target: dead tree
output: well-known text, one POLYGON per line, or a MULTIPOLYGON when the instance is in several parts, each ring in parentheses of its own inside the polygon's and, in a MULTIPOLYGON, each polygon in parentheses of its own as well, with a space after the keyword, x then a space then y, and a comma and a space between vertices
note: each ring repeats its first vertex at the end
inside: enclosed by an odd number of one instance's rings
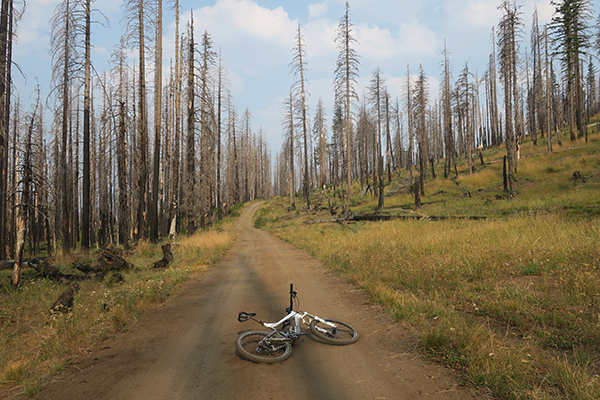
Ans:
POLYGON ((37 115, 37 111, 39 104, 39 87, 38 89, 38 99, 35 107, 30 117, 30 121, 27 132, 27 137, 25 145, 23 161, 21 172, 22 177, 20 181, 21 193, 17 216, 17 237, 16 258, 11 279, 12 286, 19 285, 25 243, 26 233, 31 207, 31 192, 34 179, 32 156, 32 144, 33 132, 37 115))
POLYGON ((301 32, 301 28, 299 23, 293 47, 294 56, 291 63, 291 73, 295 74, 296 80, 292 87, 292 91, 294 98, 294 102, 297 102, 298 119, 301 126, 303 137, 304 156, 303 157, 304 162, 303 175, 303 194, 307 210, 311 209, 310 199, 309 176, 309 169, 308 162, 309 158, 308 151, 308 139, 306 93, 305 63, 306 53, 304 39, 301 32))
POLYGON ((149 223, 150 227, 149 238, 151 242, 156 243, 158 240, 159 229, 158 228, 158 200, 160 168, 160 156, 162 132, 162 0, 157 0, 156 21, 155 58, 155 77, 154 100, 154 152, 151 195, 149 210, 149 223))
POLYGON ((336 64, 335 77, 335 87, 336 103, 342 106, 345 114, 344 135, 344 145, 346 161, 347 198, 350 199, 352 192, 351 186, 352 162, 352 155, 351 142, 352 130, 351 126, 352 112, 351 108, 353 99, 358 98, 355 90, 356 80, 358 76, 359 56, 353 47, 357 42, 352 33, 354 24, 351 21, 349 10, 349 3, 347 0, 345 14, 341 19, 337 29, 337 36, 335 40, 340 51, 336 64))
POLYGON ((5 250, 8 240, 7 234, 8 230, 7 210, 8 198, 7 194, 8 184, 8 164, 9 134, 10 90, 11 78, 10 74, 12 39, 13 5, 12 0, 2 0, 0 14, 0 258, 4 259, 7 255, 5 250))
POLYGON ((152 267, 156 269, 162 269, 166 268, 172 263, 173 259, 172 247, 170 243, 168 243, 160 247, 161 248, 163 253, 163 258, 160 260, 152 264, 152 267))

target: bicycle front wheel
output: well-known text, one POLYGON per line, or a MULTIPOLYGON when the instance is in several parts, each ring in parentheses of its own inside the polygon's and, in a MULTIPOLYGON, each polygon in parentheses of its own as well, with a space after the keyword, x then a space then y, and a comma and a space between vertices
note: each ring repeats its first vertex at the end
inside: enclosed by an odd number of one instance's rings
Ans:
POLYGON ((317 337, 327 343, 338 345, 345 345, 355 343, 359 338, 359 334, 356 328, 350 324, 336 319, 326 319, 327 322, 335 324, 335 329, 326 324, 314 318, 310 325, 311 332, 317 337))
POLYGON ((236 347, 241 356, 249 361, 267 363, 272 363, 286 360, 291 356, 292 348, 292 343, 280 337, 266 337, 273 332, 265 331, 252 330, 241 333, 236 340, 236 347))

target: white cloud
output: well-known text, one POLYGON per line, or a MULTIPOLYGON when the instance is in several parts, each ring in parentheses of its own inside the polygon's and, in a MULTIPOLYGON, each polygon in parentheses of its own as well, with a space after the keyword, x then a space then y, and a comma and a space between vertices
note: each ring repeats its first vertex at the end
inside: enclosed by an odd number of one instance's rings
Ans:
POLYGON ((288 45, 293 36, 298 23, 290 19, 288 14, 281 6, 273 10, 259 6, 256 2, 249 0, 218 0, 213 7, 204 7, 194 12, 194 25, 196 29, 202 31, 206 29, 216 37, 222 38, 228 41, 245 41, 253 39, 267 40, 275 43, 288 45))
POLYGON ((325 17, 326 14, 328 9, 328 4, 326 3, 321 3, 317 4, 312 4, 308 6, 309 12, 309 18, 310 20, 319 19, 325 17))
POLYGON ((308 57, 325 56, 328 54, 336 53, 336 45, 335 41, 336 35, 336 27, 338 26, 328 19, 315 19, 306 24, 302 29, 302 33, 304 36, 306 47, 308 57))
POLYGON ((388 60, 395 57, 401 56, 405 58, 419 56, 429 56, 434 55, 438 52, 437 48, 439 40, 435 32, 431 31, 424 25, 417 21, 410 21, 401 25, 396 36, 388 29, 382 29, 377 26, 370 26, 362 24, 356 28, 356 37, 360 46, 356 49, 362 57, 367 59, 388 60))
POLYGON ((401 25, 399 33, 400 43, 399 52, 413 56, 431 56, 436 54, 439 50, 440 41, 437 34, 428 28, 422 23, 418 21, 411 21, 401 25))
POLYGON ((463 1, 458 7, 454 2, 448 3, 448 11, 454 15, 458 11, 457 20, 457 24, 466 24, 463 26, 479 26, 490 27, 497 24, 498 21, 501 16, 501 12, 497 7, 499 2, 495 0, 477 0, 475 1, 463 1))
POLYGON ((376 26, 370 26, 362 24, 356 28, 356 38, 360 45, 360 49, 359 53, 364 57, 368 57, 387 58, 395 55, 398 51, 398 44, 396 40, 388 29, 381 29, 376 26))
POLYGON ((50 42, 49 30, 50 26, 49 21, 54 12, 55 8, 59 0, 33 0, 27 2, 27 8, 21 20, 18 24, 17 38, 15 50, 15 55, 28 54, 34 52, 38 54, 42 52, 48 54, 50 42))

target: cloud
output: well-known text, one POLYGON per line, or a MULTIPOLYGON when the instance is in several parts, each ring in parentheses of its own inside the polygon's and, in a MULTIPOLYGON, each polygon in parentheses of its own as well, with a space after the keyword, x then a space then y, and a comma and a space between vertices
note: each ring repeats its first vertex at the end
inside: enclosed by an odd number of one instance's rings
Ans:
POLYGON ((311 21, 302 27, 302 33, 304 36, 307 54, 310 57, 325 56, 337 53, 335 40, 337 24, 328 19, 316 19, 311 21))
POLYGON ((388 58, 398 53, 398 44, 396 40, 388 29, 381 29, 376 26, 369 26, 365 24, 362 24, 356 28, 356 38, 360 45, 360 49, 359 53, 364 57, 388 58))
POLYGON ((226 42, 265 40, 287 46, 293 37, 298 21, 292 21, 286 11, 281 6, 272 10, 258 5, 255 1, 248 0, 218 0, 213 7, 204 7, 194 11, 194 26, 202 31, 205 29, 226 42))
POLYGON ((437 34, 418 21, 411 21, 402 25, 399 32, 400 44, 400 52, 414 56, 431 56, 437 54, 440 41, 437 34))
POLYGON ((17 27, 17 37, 15 49, 15 56, 23 55, 35 53, 47 55, 50 47, 49 24, 49 20, 54 13, 54 10, 59 0, 32 0, 27 2, 27 8, 22 18, 17 27))
POLYGON ((326 3, 320 3, 318 4, 312 4, 308 6, 309 12, 309 20, 319 19, 324 18, 326 14, 328 9, 328 4, 326 3))
POLYGON ((454 15, 458 24, 465 24, 462 26, 490 27, 497 24, 501 16, 501 11, 497 8, 498 2, 494 0, 478 0, 474 1, 470 1, 462 2, 460 7, 458 7, 452 2, 448 3, 447 10, 450 14, 454 15))

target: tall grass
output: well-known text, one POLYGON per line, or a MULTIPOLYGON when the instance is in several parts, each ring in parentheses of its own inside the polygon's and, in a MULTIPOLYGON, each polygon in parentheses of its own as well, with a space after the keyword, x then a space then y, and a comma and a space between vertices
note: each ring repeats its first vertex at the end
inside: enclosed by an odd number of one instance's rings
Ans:
MULTIPOLYGON (((502 399, 600 399, 600 278, 600 221, 597 217, 600 206, 600 150, 596 134, 587 145, 581 141, 566 143, 552 155, 545 155, 542 144, 536 150, 530 143, 523 146, 523 154, 530 156, 520 160, 517 176, 517 197, 509 202, 504 199, 502 189, 502 163, 478 166, 479 172, 470 176, 465 170, 458 178, 428 181, 423 206, 418 212, 424 215, 484 215, 488 220, 405 221, 341 224, 301 224, 305 220, 326 218, 325 213, 300 214, 286 213, 279 199, 272 199, 261 212, 261 224, 284 239, 297 245, 366 290, 398 320, 413 327, 418 344, 424 354, 461 370, 469 384, 488 387, 502 399), (578 171, 586 178, 586 182, 572 180, 573 171, 578 171)), ((411 210, 413 203, 410 188, 399 183, 405 179, 401 176, 394 179, 398 192, 385 199, 389 212, 398 207, 411 210)), ((368 195, 355 197, 353 211, 373 212, 376 207, 376 199, 368 195)), ((500 150, 486 152, 487 162, 503 157, 500 150)), ((314 194, 318 201, 321 192, 314 194)))
MULTIPOLYGON (((204 270, 218 260, 232 244, 235 236, 233 222, 229 221, 214 229, 184 238, 173 244, 174 262, 165 270, 155 270, 150 267, 152 262, 162 258, 160 246, 142 242, 125 258, 134 264, 135 270, 123 274, 126 282, 118 283, 108 278, 102 283, 91 281, 82 281, 71 312, 54 314, 49 312, 50 307, 67 285, 40 278, 32 270, 25 270, 22 283, 16 290, 7 285, 0 287, 0 394, 20 393, 31 395, 38 391, 47 377, 63 368, 74 357, 87 353, 99 342, 124 330, 147 310, 164 301, 176 291, 177 285, 189 279, 192 274, 204 270)), ((69 265, 78 256, 58 257, 59 268, 66 272, 71 271, 69 265)), ((9 280, 3 277, 5 284, 9 280)))
POLYGON ((514 398, 537 391, 551 397, 586 398, 583 394, 590 393, 600 399, 600 389, 593 379, 600 342, 600 281, 597 277, 600 271, 598 221, 571 221, 552 214, 533 217, 527 216, 502 220, 470 222, 462 221, 415 221, 357 224, 351 229, 338 226, 305 227, 294 224, 273 229, 283 238, 306 250, 332 268, 345 274, 350 281, 363 287, 379 302, 385 305, 398 320, 407 322, 419 330, 421 348, 433 356, 464 369, 471 383, 487 385, 503 396, 514 398), (577 349, 589 352, 594 362, 588 365, 568 363, 552 355, 558 351, 571 357, 577 349), (584 382, 581 397, 564 382, 566 372, 584 382), (556 373, 556 381, 537 381, 542 377, 556 373), (563 388, 554 393, 557 386, 563 388))

